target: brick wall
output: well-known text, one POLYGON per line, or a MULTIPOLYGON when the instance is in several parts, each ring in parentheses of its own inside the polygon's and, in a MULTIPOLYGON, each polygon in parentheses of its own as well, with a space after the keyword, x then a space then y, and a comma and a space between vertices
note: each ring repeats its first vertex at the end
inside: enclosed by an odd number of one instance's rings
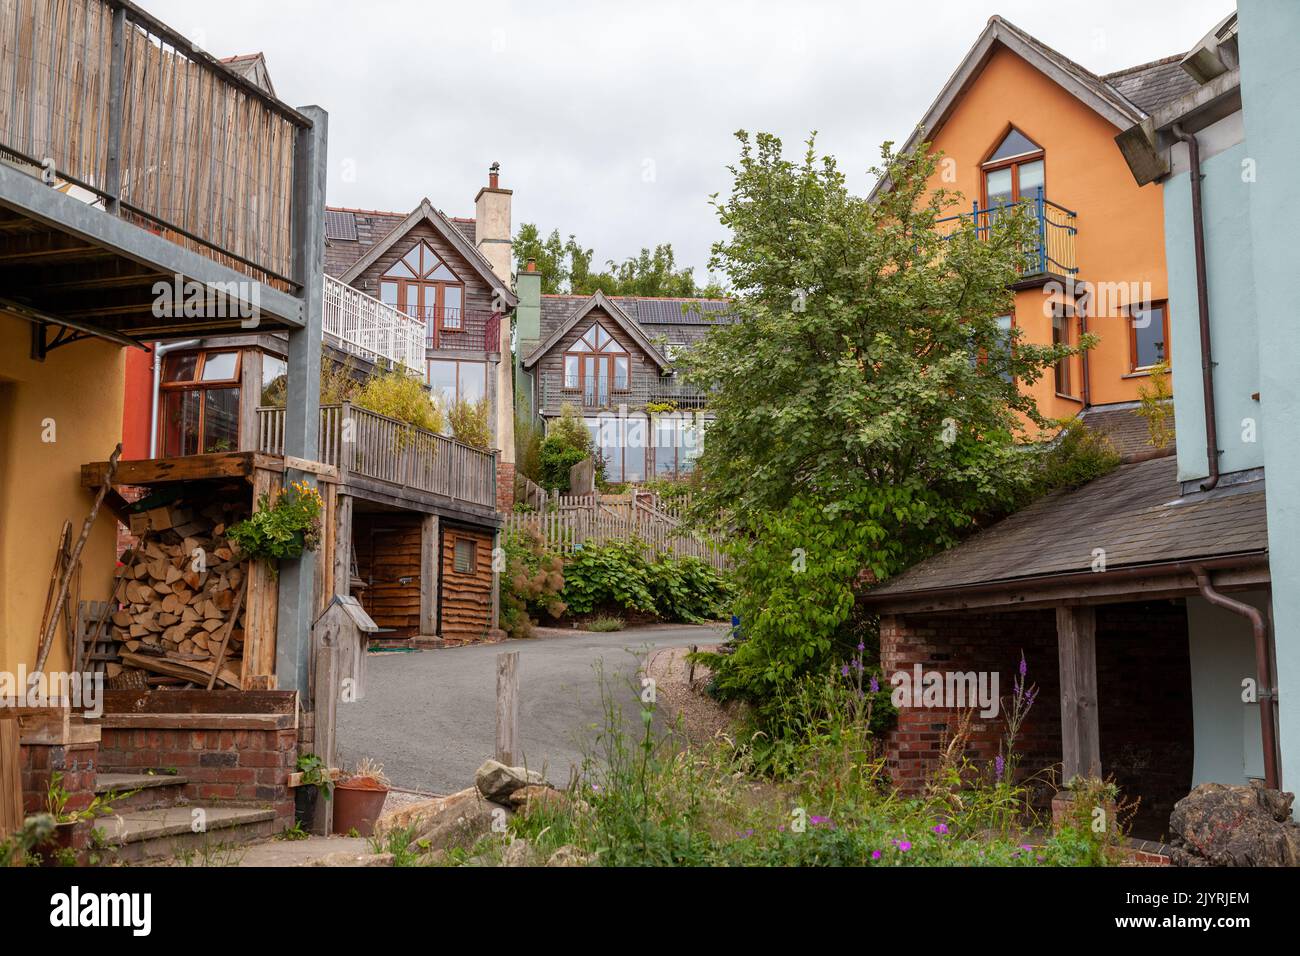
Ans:
POLYGON ((180 727, 146 729, 104 726, 98 763, 103 772, 175 771, 189 780, 182 790, 188 803, 225 802, 272 807, 276 812, 276 830, 292 825, 294 809, 293 794, 287 787, 287 776, 295 770, 299 732, 294 728, 234 729, 195 726, 191 721, 180 727))
MULTIPOLYGON (((46 812, 48 791, 52 776, 56 773, 63 774, 58 785, 70 793, 64 811, 69 813, 86 809, 93 800, 96 777, 98 743, 91 742, 75 744, 20 744, 23 809, 26 815, 46 812)), ((92 824, 77 824, 70 844, 74 849, 83 850, 88 846, 92 824)))
MULTIPOLYGON (((1181 601, 1099 606, 1097 616, 1097 660, 1100 745, 1103 775, 1113 776, 1125 795, 1142 799, 1132 830, 1141 836, 1162 834, 1173 805, 1190 788, 1192 768, 1191 692, 1185 608, 1181 601)), ((1058 664, 1054 610, 884 617, 881 622, 881 656, 886 675, 921 664, 924 671, 997 671, 1001 697, 1009 697, 1022 650, 1027 663, 1029 683, 1037 684, 1040 692, 1016 742, 1024 778, 1053 769, 1058 777, 1061 757, 1058 664)), ((957 725, 958 710, 937 708, 904 708, 886 746, 888 765, 896 785, 908 793, 923 788, 957 725)), ((985 721, 975 716, 965 756, 983 766, 995 758, 1005 731, 1004 716, 985 721)), ((1034 804, 1046 807, 1053 789, 1045 780, 1034 782, 1034 804)))
POLYGON ((514 506, 514 490, 516 467, 514 463, 502 461, 498 454, 496 462, 496 507, 498 511, 505 513, 512 513, 514 506))

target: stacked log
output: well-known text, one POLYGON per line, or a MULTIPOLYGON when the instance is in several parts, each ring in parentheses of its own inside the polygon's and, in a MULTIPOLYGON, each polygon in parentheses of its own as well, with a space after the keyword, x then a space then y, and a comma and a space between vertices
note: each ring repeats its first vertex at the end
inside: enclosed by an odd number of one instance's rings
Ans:
POLYGON ((238 599, 248 568, 224 537, 229 525, 242 517, 239 504, 215 502, 196 510, 179 502, 149 510, 148 524, 132 525, 140 541, 116 570, 119 577, 125 578, 119 591, 121 606, 111 615, 111 639, 118 642, 122 665, 110 664, 106 675, 114 685, 139 685, 137 670, 163 676, 148 683, 192 682, 206 686, 216 667, 223 639, 226 644, 216 683, 239 688, 246 611, 238 599))

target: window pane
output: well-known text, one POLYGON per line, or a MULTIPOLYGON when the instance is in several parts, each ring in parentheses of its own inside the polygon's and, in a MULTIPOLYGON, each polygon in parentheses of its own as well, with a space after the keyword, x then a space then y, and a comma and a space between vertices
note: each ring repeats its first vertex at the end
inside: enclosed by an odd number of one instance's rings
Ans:
POLYGON ((1133 313, 1134 336, 1136 345, 1135 367, 1140 368, 1149 367, 1165 361, 1167 350, 1165 339, 1165 307, 1161 305, 1154 305, 1143 309, 1135 309, 1133 313))
POLYGON ((457 573, 474 573, 477 564, 476 543, 473 539, 458 538, 455 542, 454 551, 454 568, 457 573))
POLYGON ((614 358, 614 372, 615 378, 614 385, 615 389, 622 390, 627 390, 629 386, 629 356, 619 356, 614 358))
POLYGON ((205 453, 232 451, 238 449, 239 439, 239 388, 221 388, 205 390, 204 432, 203 449, 205 453))
POLYGON ((423 275, 420 260, 420 246, 417 244, 404 255, 402 260, 415 276, 423 275))
POLYGON ((459 365, 459 397, 469 402, 476 403, 482 400, 485 396, 486 367, 484 363, 462 362, 459 365))
POLYGON ((1012 318, 1009 314, 997 317, 997 323, 999 334, 999 342, 996 354, 989 356, 1001 370, 1000 375, 1003 380, 1008 382, 1012 381, 1012 376, 1006 367, 1011 357, 1012 325, 1012 318))
MULTIPOLYGON (((1063 359, 1054 365, 1055 390, 1058 394, 1070 395, 1070 378, 1069 359, 1063 359)), ((1053 322, 1053 345, 1070 345, 1070 340, 1067 317, 1054 317, 1053 322)))
POLYGON ((228 381, 233 379, 235 375, 238 352, 224 352, 222 353, 208 353, 203 364, 202 380, 207 382, 216 381, 228 381))
POLYGON ((564 357, 564 388, 579 388, 579 356, 569 355, 564 357))
POLYGON ((458 281, 457 276, 443 264, 439 263, 429 276, 429 278, 441 281, 449 281, 454 282, 458 281))
POLYGON ((389 276, 407 278, 414 278, 416 273, 403 262, 399 260, 383 274, 389 276))
POLYGON ((456 391, 456 362, 452 361, 432 360, 428 362, 428 382, 434 395, 442 395, 444 406, 454 399, 456 391))
POLYGON ((398 283, 395 281, 387 280, 380 283, 381 301, 393 307, 397 307, 398 301, 398 283))
POLYGON ((1032 162, 1019 165, 1019 194, 1021 198, 1032 199, 1037 197, 1037 192, 1044 184, 1044 164, 1042 160, 1037 160, 1032 162))
POLYGON ((462 327, 461 315, 462 299, 462 288, 458 286, 443 286, 443 328, 453 328, 458 329, 462 327))
POLYGON ((991 171, 986 174, 986 182, 987 204, 990 208, 1003 204, 1010 204, 1012 200, 1012 170, 1008 167, 991 171))
POLYGON ((195 390, 165 391, 162 401, 162 431, 161 454, 165 457, 174 457, 197 454, 199 445, 199 421, 201 392, 195 390))
POLYGON ((277 357, 263 353, 262 358, 262 389, 260 405, 276 405, 283 406, 286 400, 287 390, 287 362, 277 357))
POLYGON ((1041 148, 1017 129, 1012 128, 988 160, 990 162, 1037 151, 1041 148))
POLYGON ((192 353, 166 355, 164 361, 164 373, 162 378, 164 382, 194 381, 198 357, 198 353, 192 353))

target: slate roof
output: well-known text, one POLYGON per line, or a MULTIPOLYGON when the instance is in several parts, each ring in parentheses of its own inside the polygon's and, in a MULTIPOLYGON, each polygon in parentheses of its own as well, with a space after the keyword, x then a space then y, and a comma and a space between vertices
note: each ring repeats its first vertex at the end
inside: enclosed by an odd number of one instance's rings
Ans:
POLYGON ((1184 54, 1178 54, 1166 58, 1105 75, 1103 79, 1123 96, 1148 114, 1152 114, 1165 105, 1198 88, 1196 80, 1179 66, 1184 54))
MULTIPOLYGON (((1141 457, 1154 457, 1173 453, 1175 449, 1172 441, 1165 449, 1158 449, 1150 443, 1150 431, 1146 420, 1137 414, 1138 403, 1124 403, 1111 406, 1095 406, 1082 413, 1079 417, 1093 431, 1104 434, 1125 461, 1131 461, 1141 457)), ((1170 429, 1173 430, 1173 408, 1170 406, 1170 429)))
MULTIPOLYGON (((326 206, 327 234, 325 246, 325 272, 336 277, 342 275, 377 242, 382 239, 409 216, 409 212, 396 212, 326 206), (345 220, 351 219, 356 240, 337 238, 348 230, 345 220)), ((474 218, 447 217, 460 234, 473 244, 475 223, 474 218)))
POLYGON ((1176 458, 1168 457, 1126 465, 1076 490, 1048 495, 951 549, 921 563, 865 594, 869 604, 924 591, 1016 582, 1049 575, 1090 572, 1095 548, 1105 548, 1107 570, 1268 551, 1263 480, 1180 499, 1176 458))
MULTIPOLYGON (((703 299, 612 296, 610 300, 621 308, 652 339, 663 337, 669 347, 686 347, 702 338, 715 323, 728 322, 729 301, 724 299, 703 299)), ((590 299, 588 295, 544 294, 541 299, 541 339, 546 339, 590 299)))

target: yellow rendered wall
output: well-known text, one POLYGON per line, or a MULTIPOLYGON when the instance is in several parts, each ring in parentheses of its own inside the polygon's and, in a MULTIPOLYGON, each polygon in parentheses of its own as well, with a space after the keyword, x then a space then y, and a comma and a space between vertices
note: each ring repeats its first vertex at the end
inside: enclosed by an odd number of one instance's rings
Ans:
MULTIPOLYGON (((1127 304, 1129 283, 1148 289, 1152 301, 1167 298, 1162 192, 1137 186, 1114 141, 1119 130, 1017 55, 999 46, 931 141, 956 162, 938 169, 932 185, 961 191, 966 199, 952 212, 967 211, 982 194, 981 164, 1013 124, 1045 150, 1045 197, 1077 213, 1076 253, 1080 279, 1095 283, 1124 283, 1119 302, 1127 304), (944 181, 945 171, 956 181, 944 181)), ((1128 327, 1113 307, 1098 315, 1095 304, 1088 317, 1088 329, 1101 338, 1089 355, 1091 400, 1094 405, 1136 400, 1145 375, 1130 376, 1128 327)), ((1015 322, 1027 342, 1051 343, 1051 320, 1044 306, 1044 289, 1028 289, 1016 293, 1015 322)), ((1056 397, 1051 372, 1030 388, 1044 414, 1057 418, 1077 414, 1081 404, 1056 397)), ((1075 394, 1081 394, 1082 370, 1078 357, 1071 371, 1075 394)))
MULTIPOLYGON (((0 310, 0 670, 15 672, 20 662, 30 669, 35 661, 39 627, 63 520, 72 520, 74 540, 93 503, 93 494, 80 488, 80 465, 108 458, 122 434, 124 353, 122 347, 91 338, 53 350, 42 363, 30 359, 30 324, 0 310), (42 441, 45 419, 53 419, 55 442, 42 441)), ((82 600, 107 600, 115 561, 116 530, 113 515, 102 509, 82 555, 82 600)), ((68 668, 65 632, 60 626, 45 667, 47 671, 68 668)))

